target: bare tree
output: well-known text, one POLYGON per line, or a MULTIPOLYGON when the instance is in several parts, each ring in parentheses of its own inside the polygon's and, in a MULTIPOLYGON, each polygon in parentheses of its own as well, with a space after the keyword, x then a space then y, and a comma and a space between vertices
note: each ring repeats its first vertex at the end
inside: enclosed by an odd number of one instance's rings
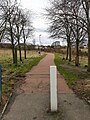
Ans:
MULTIPOLYGON (((83 8, 85 12, 86 16, 86 27, 88 35, 88 70, 90 73, 90 0, 81 0, 82 2, 83 8)), ((85 21, 84 17, 83 19, 82 17, 82 21, 85 21)))
POLYGON ((76 50, 75 65, 78 66, 79 64, 79 45, 82 40, 83 40, 85 39, 81 39, 85 37, 86 33, 84 29, 83 30, 84 25, 82 22, 81 24, 78 18, 79 15, 80 17, 82 12, 80 6, 81 8, 81 2, 77 0, 73 0, 75 1, 71 0, 73 1, 69 2, 70 5, 68 5, 69 10, 68 8, 69 14, 73 15, 71 16, 69 15, 72 20, 73 21, 70 21, 72 25, 72 30, 74 37, 76 41, 76 50))
POLYGON ((24 12, 23 10, 22 18, 22 22, 21 23, 23 32, 22 33, 23 38, 24 42, 24 58, 26 59, 27 58, 26 55, 26 42, 27 38, 31 38, 29 37, 33 36, 34 28, 33 28, 31 20, 30 21, 31 16, 30 11, 26 11, 24 12))
MULTIPOLYGON (((15 46, 14 33, 13 35, 14 31, 13 33, 14 24, 15 12, 16 7, 17 5, 18 7, 17 2, 16 0, 15 1, 7 0, 6 2, 6 6, 4 6, 6 10, 7 20, 7 22, 6 31, 8 31, 9 34, 11 38, 10 39, 12 46, 12 51, 13 59, 13 63, 17 62, 15 60, 15 46)), ((6 33, 7 33, 8 32, 6 32, 6 33)), ((7 34, 6 35, 7 37, 7 34)))
MULTIPOLYGON (((21 40, 23 37, 24 39, 24 44, 25 42, 24 46, 25 50, 26 50, 26 40, 30 35, 31 34, 33 29, 31 28, 33 28, 31 24, 31 22, 29 18, 27 20, 28 13, 25 12, 25 14, 24 14, 24 10, 20 8, 18 3, 17 0, 5 0, 1 2, 0 6, 0 10, 2 14, 0 16, 1 17, 0 20, 1 25, 0 28, 0 38, 7 39, 11 42, 12 46, 12 47, 13 63, 17 63, 16 58, 17 60, 16 55, 17 57, 16 52, 16 47, 18 43, 19 52, 20 56, 20 61, 22 61, 21 48, 21 44, 20 46, 21 40)), ((25 52, 26 55, 26 51, 25 52)))
POLYGON ((51 37, 58 38, 62 37, 61 38, 66 36, 67 44, 67 52, 66 59, 68 59, 68 53, 69 55, 69 61, 71 61, 71 46, 73 42, 73 40, 76 44, 76 56, 75 65, 78 66, 79 64, 79 45, 82 40, 84 40, 84 38, 86 34, 86 24, 84 22, 85 20, 86 19, 82 20, 82 18, 83 14, 85 19, 85 17, 85 13, 84 15, 82 9, 82 5, 81 1, 75 0, 53 0, 53 2, 51 2, 51 8, 46 9, 46 10, 48 13, 47 15, 51 22, 50 25, 51 25, 50 28, 51 37))
POLYGON ((66 58, 67 60, 69 56, 69 61, 71 61, 71 47, 73 39, 72 32, 72 25, 70 21, 71 21, 70 17, 68 15, 67 17, 68 11, 68 2, 66 2, 66 0, 56 0, 52 2, 51 3, 51 8, 47 8, 46 10, 48 14, 47 13, 47 17, 50 19, 51 23, 50 21, 50 27, 49 31, 51 34, 51 36, 49 37, 57 38, 61 39, 60 38, 66 39, 67 45, 67 51, 66 58))
POLYGON ((17 7, 15 15, 15 19, 14 20, 16 32, 15 36, 17 40, 19 52, 20 57, 20 61, 22 61, 21 47, 20 43, 20 39, 23 29, 21 24, 22 20, 22 13, 21 9, 20 9, 17 7))
POLYGON ((15 13, 16 9, 18 5, 17 0, 3 0, 5 1, 1 0, 3 1, 0 3, 0 7, 1 15, 2 16, 0 20, 1 22, 2 20, 1 28, 0 26, 0 31, 2 31, 1 34, 1 39, 7 39, 11 42, 12 46, 12 49, 13 63, 17 62, 15 60, 15 41, 14 37, 15 39, 14 34, 14 20, 16 16, 15 13))

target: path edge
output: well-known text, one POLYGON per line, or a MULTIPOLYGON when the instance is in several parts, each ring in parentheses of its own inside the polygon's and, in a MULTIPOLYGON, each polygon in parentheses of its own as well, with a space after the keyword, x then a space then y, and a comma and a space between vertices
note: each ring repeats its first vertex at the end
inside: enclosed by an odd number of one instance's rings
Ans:
POLYGON ((8 106, 8 104, 9 104, 11 99, 13 95, 13 93, 10 93, 10 95, 6 103, 7 104, 5 104, 0 116, 0 120, 1 120, 8 106))

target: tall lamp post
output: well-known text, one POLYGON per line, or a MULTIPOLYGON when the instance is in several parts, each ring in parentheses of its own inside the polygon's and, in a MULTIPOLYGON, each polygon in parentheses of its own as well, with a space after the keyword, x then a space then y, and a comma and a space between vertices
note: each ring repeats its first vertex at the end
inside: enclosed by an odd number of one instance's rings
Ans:
POLYGON ((41 35, 40 33, 39 38, 40 47, 39 48, 41 53, 41 35))
POLYGON ((40 47, 41 45, 41 35, 40 33, 39 37, 40 47))

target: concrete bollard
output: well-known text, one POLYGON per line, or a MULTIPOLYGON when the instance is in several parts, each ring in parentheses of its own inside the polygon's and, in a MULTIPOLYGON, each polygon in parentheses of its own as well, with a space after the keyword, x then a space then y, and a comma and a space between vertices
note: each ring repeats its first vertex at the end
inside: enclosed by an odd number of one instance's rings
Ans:
POLYGON ((57 112, 57 71, 56 66, 50 66, 50 98, 51 108, 51 112, 57 112))

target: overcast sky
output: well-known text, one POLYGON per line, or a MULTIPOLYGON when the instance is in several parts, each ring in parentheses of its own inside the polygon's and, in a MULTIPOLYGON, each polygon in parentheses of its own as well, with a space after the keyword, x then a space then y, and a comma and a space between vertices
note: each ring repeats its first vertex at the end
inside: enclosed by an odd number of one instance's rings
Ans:
MULTIPOLYGON (((48 6, 49 6, 48 0, 21 0, 21 3, 24 8, 30 9, 33 13, 33 22, 32 20, 33 24, 34 28, 35 26, 36 33, 35 31, 35 36, 36 44, 40 44, 39 39, 39 35, 41 35, 40 38, 42 44, 45 45, 52 45, 50 44, 56 40, 51 39, 47 38, 50 36, 49 35, 46 31, 48 27, 48 26, 47 22, 45 18, 42 14, 44 13, 44 8, 48 6)), ((32 41, 31 39, 30 43, 32 41)))

